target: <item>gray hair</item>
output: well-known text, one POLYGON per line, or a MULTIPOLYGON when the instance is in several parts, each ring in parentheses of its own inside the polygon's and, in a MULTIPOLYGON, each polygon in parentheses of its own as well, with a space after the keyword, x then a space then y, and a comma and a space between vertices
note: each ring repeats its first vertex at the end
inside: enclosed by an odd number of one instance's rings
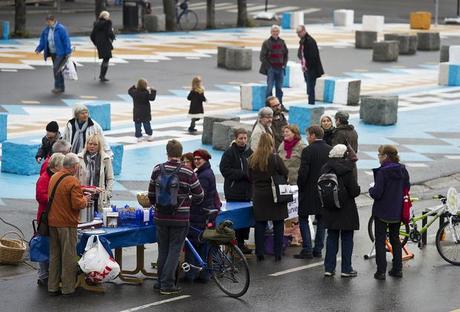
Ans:
POLYGON ((274 25, 271 26, 271 30, 276 30, 281 31, 281 29, 279 25, 274 24, 274 25))
POLYGON ((260 109, 259 108, 258 114, 258 118, 269 117, 273 117, 273 110, 269 107, 264 107, 260 109))
POLYGON ((54 153, 50 158, 48 165, 49 168, 51 169, 55 169, 59 170, 62 168, 65 155, 61 153, 54 153))
POLYGON ((71 148, 71 144, 68 142, 62 139, 60 139, 54 143, 52 149, 52 153, 61 153, 65 155, 65 154, 69 153, 69 152, 71 148))
POLYGON ((330 150, 329 154, 329 158, 343 158, 345 154, 347 151, 347 146, 346 146, 343 144, 337 144, 330 150))
POLYGON ((73 109, 73 114, 75 118, 78 118, 79 114, 84 111, 89 112, 88 107, 83 104, 76 104, 73 109))
POLYGON ((305 25, 298 25, 296 29, 296 31, 306 31, 306 29, 305 25))
POLYGON ((101 11, 99 15, 99 19, 100 18, 107 20, 110 18, 110 13, 107 11, 101 11))
POLYGON ((74 153, 68 153, 65 157, 63 163, 63 167, 67 169, 71 169, 74 166, 79 163, 79 159, 77 155, 74 153))

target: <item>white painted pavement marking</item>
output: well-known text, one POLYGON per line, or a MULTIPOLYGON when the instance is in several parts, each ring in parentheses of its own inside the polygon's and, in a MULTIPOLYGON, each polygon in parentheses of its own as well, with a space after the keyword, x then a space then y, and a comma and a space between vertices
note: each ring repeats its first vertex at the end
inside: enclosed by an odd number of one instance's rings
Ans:
MULTIPOLYGON (((256 11, 260 11, 264 9, 265 9, 265 5, 259 5, 251 6, 253 5, 248 5, 247 10, 249 12, 256 11)), ((237 13, 238 11, 238 9, 230 9, 232 10, 227 10, 227 12, 233 13, 237 13)), ((274 8, 277 6, 272 4, 267 6, 268 9, 274 8)))
POLYGON ((137 311, 148 308, 153 306, 157 306, 163 304, 172 302, 184 299, 191 297, 190 295, 184 295, 180 296, 168 299, 155 302, 147 304, 129 309, 123 310, 119 312, 130 312, 137 311))
POLYGON ((448 159, 456 160, 460 160, 460 155, 446 155, 444 156, 448 159))
POLYGON ((1 72, 18 72, 18 70, 16 69, 1 69, 1 72))
POLYGON ((419 168, 423 168, 428 167, 428 165, 423 163, 405 163, 405 165, 407 165, 409 167, 419 168))
MULTIPOLYGON (((314 263, 307 265, 302 266, 278 272, 270 274, 269 275, 269 276, 273 276, 275 277, 291 273, 299 271, 316 267, 321 266, 324 264, 324 260, 320 262, 314 263)), ((337 261, 340 261, 341 259, 342 258, 337 258, 337 261)))

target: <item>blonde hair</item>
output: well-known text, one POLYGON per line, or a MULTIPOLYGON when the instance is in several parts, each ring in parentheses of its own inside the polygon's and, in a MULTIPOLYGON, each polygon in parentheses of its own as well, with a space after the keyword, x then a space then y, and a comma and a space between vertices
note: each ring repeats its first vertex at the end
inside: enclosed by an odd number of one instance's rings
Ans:
POLYGON ((48 165, 48 168, 51 170, 55 169, 56 171, 61 169, 62 168, 65 156, 64 154, 60 153, 55 153, 51 155, 48 165))
POLYGON ((204 93, 204 87, 202 85, 202 80, 200 76, 195 76, 192 80, 192 88, 191 86, 192 91, 194 91, 198 93, 204 93))
POLYGON ((87 138, 85 146, 85 151, 89 150, 88 149, 88 144, 91 142, 97 143, 98 145, 98 152, 100 155, 103 150, 103 138, 98 134, 92 134, 87 138))
POLYGON ((138 80, 136 88, 140 90, 147 90, 148 84, 147 80, 142 78, 138 80))
POLYGON ((268 171, 268 162, 270 157, 273 153, 274 144, 273 139, 271 135, 267 133, 263 133, 260 138, 256 151, 250 156, 249 161, 249 167, 252 169, 257 169, 262 172, 268 171))

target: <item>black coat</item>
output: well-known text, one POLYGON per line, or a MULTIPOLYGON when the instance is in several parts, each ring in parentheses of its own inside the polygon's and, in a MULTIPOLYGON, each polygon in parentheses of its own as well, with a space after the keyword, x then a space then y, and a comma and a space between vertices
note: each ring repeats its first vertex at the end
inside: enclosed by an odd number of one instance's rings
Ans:
POLYGON ((201 167, 197 169, 196 173, 201 186, 204 192, 204 196, 203 201, 198 204, 193 202, 192 203, 190 209, 190 219, 191 225, 198 227, 203 228, 205 227, 206 217, 206 212, 202 209, 215 209, 215 200, 217 191, 216 188, 216 180, 213 171, 209 162, 205 162, 201 167))
POLYGON ((206 100, 204 93, 199 93, 195 91, 191 90, 187 98, 190 102, 191 101, 189 110, 188 114, 202 114, 204 113, 203 104, 206 100))
POLYGON ((97 47, 99 59, 112 58, 112 53, 113 47, 112 43, 115 38, 113 31, 112 24, 111 20, 100 19, 94 23, 93 29, 91 33, 90 38, 94 45, 97 47))
POLYGON ((309 215, 321 214, 321 204, 317 187, 317 183, 318 179, 321 174, 320 172, 322 167, 328 160, 329 153, 332 147, 326 144, 324 140, 318 140, 303 149, 301 157, 301 164, 299 170, 297 182, 299 189, 299 201, 298 214, 302 217, 306 217, 309 215))
POLYGON ((151 120, 151 110, 150 101, 154 101, 156 96, 156 90, 152 89, 150 91, 146 90, 139 90, 133 85, 128 91, 129 95, 133 98, 133 122, 146 122, 151 120))
POLYGON ((331 158, 322 168, 321 172, 324 173, 333 171, 337 174, 339 185, 339 200, 341 205, 341 209, 334 208, 332 209, 322 208, 321 212, 322 216, 322 221, 327 229, 338 230, 359 230, 359 218, 357 208, 355 201, 355 197, 359 196, 360 192, 360 188, 353 173, 354 163, 347 159, 331 158))
POLYGON ((332 140, 334 133, 334 127, 332 127, 328 129, 323 129, 324 131, 324 135, 323 139, 328 145, 333 146, 332 144, 332 140))
POLYGON ((318 48, 315 39, 307 33, 299 42, 300 46, 299 45, 298 56, 301 60, 301 50, 302 48, 306 62, 308 73, 311 76, 315 78, 321 77, 324 73, 323 67, 321 62, 318 48))
POLYGON ((42 160, 43 160, 52 154, 52 147, 57 140, 60 139, 61 139, 61 135, 59 131, 57 134, 56 140, 52 141, 50 141, 46 135, 42 138, 42 142, 36 154, 35 159, 42 158, 42 160))
POLYGON ((275 173, 288 177, 288 171, 280 157, 274 154, 270 156, 268 164, 269 171, 266 172, 262 172, 256 168, 249 170, 253 189, 253 209, 255 221, 282 220, 288 218, 287 203, 274 203, 274 202, 271 184, 271 178, 274 172, 275 173))
POLYGON ((249 177, 248 159, 252 152, 248 144, 243 148, 238 147, 235 142, 223 153, 223 155, 220 164, 220 171, 224 179, 224 193, 226 201, 250 201, 252 194, 252 186, 249 177))

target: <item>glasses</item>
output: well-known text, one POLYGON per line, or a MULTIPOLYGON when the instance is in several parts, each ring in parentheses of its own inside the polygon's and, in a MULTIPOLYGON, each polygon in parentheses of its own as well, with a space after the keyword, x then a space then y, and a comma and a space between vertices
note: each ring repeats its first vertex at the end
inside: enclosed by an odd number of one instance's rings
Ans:
POLYGON ((279 102, 278 104, 272 105, 272 108, 280 107, 281 105, 279 102))
POLYGON ((200 157, 196 157, 195 156, 194 161, 199 161, 203 159, 200 157))

